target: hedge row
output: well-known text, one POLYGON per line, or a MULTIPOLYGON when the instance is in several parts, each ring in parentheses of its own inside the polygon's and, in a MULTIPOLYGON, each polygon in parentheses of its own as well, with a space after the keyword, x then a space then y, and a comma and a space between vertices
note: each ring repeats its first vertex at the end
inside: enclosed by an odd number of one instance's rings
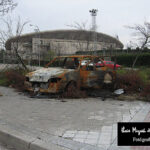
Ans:
MULTIPOLYGON (((126 66, 131 67, 134 60, 136 56, 136 54, 123 54, 118 56, 117 57, 117 62, 118 64, 126 66)), ((143 53, 141 54, 140 54, 137 61, 135 66, 144 66, 148 67, 149 66, 150 68, 150 53, 143 53)), ((114 56, 112 59, 114 60, 114 56)))

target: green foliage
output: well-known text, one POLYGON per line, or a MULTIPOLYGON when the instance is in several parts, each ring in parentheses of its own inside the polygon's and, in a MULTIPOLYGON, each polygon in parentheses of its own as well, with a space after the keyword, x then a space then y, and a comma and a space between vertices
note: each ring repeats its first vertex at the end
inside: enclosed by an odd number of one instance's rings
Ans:
POLYGON ((138 72, 141 78, 145 84, 150 83, 150 68, 142 68, 144 69, 140 69, 138 72))
POLYGON ((115 71, 117 71, 117 74, 122 75, 122 74, 126 74, 127 72, 127 70, 123 69, 119 69, 115 71))
MULTIPOLYGON (((126 67, 131 67, 136 56, 136 54, 123 54, 118 56, 117 57, 117 63, 121 65, 128 66, 126 67)), ((141 53, 136 63, 136 67, 143 66, 148 66, 146 67, 150 66, 150 53, 143 53, 142 55, 141 53)))

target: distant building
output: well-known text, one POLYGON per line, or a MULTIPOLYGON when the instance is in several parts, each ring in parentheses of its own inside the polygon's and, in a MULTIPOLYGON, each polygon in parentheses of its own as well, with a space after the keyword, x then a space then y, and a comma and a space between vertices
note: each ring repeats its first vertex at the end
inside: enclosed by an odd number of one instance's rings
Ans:
MULTIPOLYGON (((48 51, 53 51, 56 55, 60 55, 73 54, 77 51, 89 51, 93 49, 93 45, 94 43, 92 39, 92 37, 93 33, 91 31, 79 30, 57 30, 55 31, 49 31, 26 34, 19 37, 14 37, 7 40, 6 45, 5 45, 7 50, 13 50, 16 43, 18 43, 19 47, 19 51, 27 54, 32 53, 39 53, 44 53, 48 51)), ((97 40, 96 44, 97 50, 108 49, 112 48, 115 49, 121 49, 123 48, 123 44, 117 39, 108 35, 101 33, 97 33, 97 40)))

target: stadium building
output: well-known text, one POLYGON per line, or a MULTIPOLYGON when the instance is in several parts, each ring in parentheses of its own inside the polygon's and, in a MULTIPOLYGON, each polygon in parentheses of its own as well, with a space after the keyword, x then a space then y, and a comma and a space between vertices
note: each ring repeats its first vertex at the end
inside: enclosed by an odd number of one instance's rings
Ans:
MULTIPOLYGON (((92 38, 93 37, 93 33, 92 31, 78 30, 54 30, 56 31, 51 31, 39 32, 22 35, 18 37, 14 37, 7 40, 6 45, 5 45, 7 50, 9 50, 13 51, 16 44, 18 45, 18 49, 20 53, 21 52, 28 54, 35 53, 45 53, 49 51, 50 51, 54 52, 57 56, 58 54, 60 55, 73 54, 78 51, 91 51, 93 50, 94 42, 92 38)), ((111 48, 117 50, 117 49, 121 49, 123 48, 123 44, 117 39, 108 35, 101 33, 96 32, 96 48, 97 50, 101 50, 105 49, 106 50, 111 48)))

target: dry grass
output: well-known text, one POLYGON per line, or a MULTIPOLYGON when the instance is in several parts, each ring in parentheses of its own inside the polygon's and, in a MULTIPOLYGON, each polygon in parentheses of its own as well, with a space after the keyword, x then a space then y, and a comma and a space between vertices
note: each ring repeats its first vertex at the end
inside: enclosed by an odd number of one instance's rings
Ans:
POLYGON ((1 77, 0 80, 3 81, 1 85, 8 86, 10 86, 18 90, 19 91, 24 91, 25 89, 24 83, 25 79, 25 75, 26 73, 23 69, 19 68, 14 68, 16 69, 9 69, 4 72, 1 73, 1 77))
POLYGON ((124 74, 121 74, 117 75, 117 81, 116 79, 117 88, 121 88, 125 90, 127 93, 131 93, 138 92, 143 88, 144 84, 144 83, 137 71, 129 71, 124 74))

